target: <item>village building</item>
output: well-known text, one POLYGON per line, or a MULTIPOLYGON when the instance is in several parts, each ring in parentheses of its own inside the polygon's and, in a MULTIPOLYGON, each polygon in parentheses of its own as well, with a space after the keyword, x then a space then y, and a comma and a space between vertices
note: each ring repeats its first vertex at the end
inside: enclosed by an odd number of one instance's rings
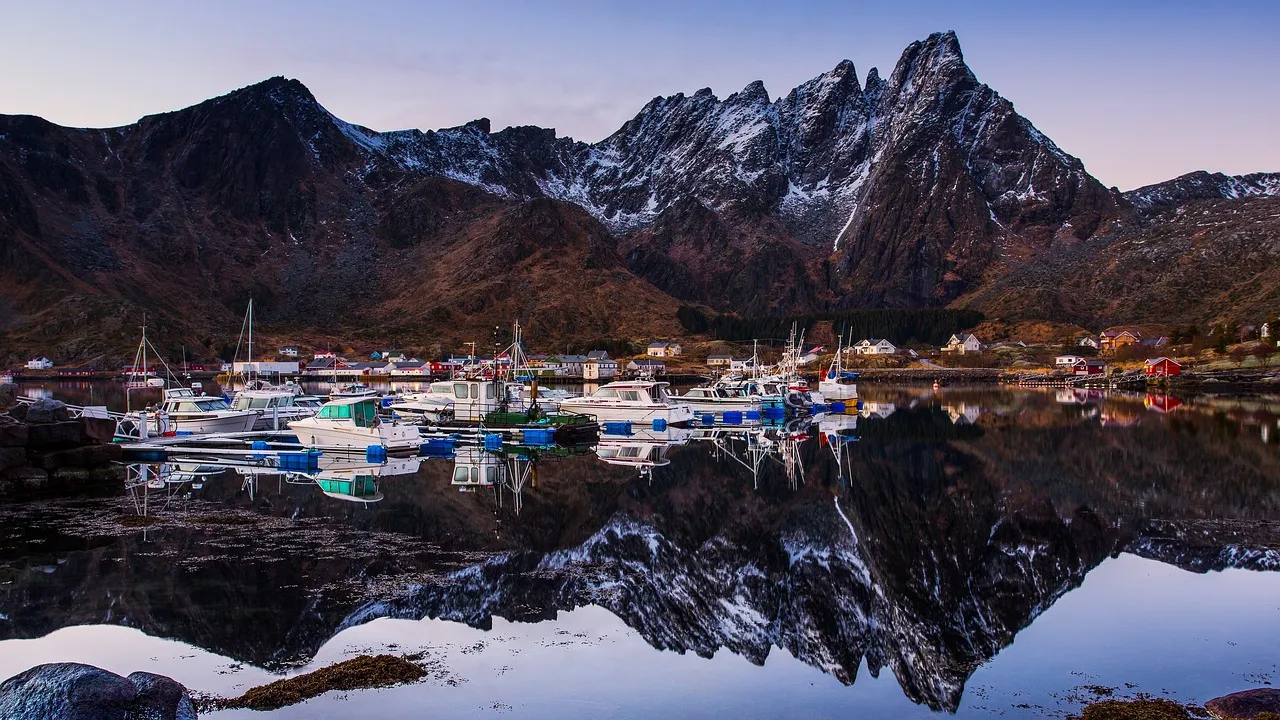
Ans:
POLYGON ((715 354, 717 355, 708 355, 706 362, 707 367, 729 367, 733 359, 731 355, 715 354))
POLYGON ((96 371, 91 368, 81 366, 79 367, 64 367, 58 369, 57 374, 61 377, 90 377, 94 375, 96 371))
POLYGON ((299 357, 300 351, 299 347, 295 345, 287 345, 279 347, 278 356, 295 358, 299 357))
POLYGON ((729 364, 729 369, 732 371, 752 371, 755 367, 755 362, 754 358, 731 358, 729 364))
POLYGON ((1060 355, 1055 358, 1055 365, 1061 367, 1069 367, 1073 366, 1078 362, 1085 359, 1081 356, 1075 355, 1060 355))
POLYGON ((889 341, 885 339, 865 339, 854 345, 856 354, 861 355, 891 355, 898 353, 898 348, 889 341))
POLYGON ((590 359, 599 360, 609 360, 609 354, 607 350, 592 350, 587 353, 587 357, 590 359))
POLYGON ((32 370, 46 370, 54 367, 54 363, 46 357, 42 356, 41 357, 33 358, 28 360, 25 365, 25 369, 32 370))
POLYGON ((1073 375, 1082 376, 1098 375, 1105 374, 1106 366, 1103 362, 1098 360, 1081 358, 1071 366, 1071 371, 1073 375))
POLYGON ((626 367, 628 371, 649 376, 656 376, 665 375, 667 371, 666 364, 654 360, 644 359, 630 361, 626 367))
POLYGON ((1077 345, 1083 347, 1089 347, 1098 350, 1102 347, 1099 338, 1091 336, 1085 336, 1080 338, 1076 342, 1077 345))
POLYGON ((1141 333, 1135 330, 1107 330, 1102 333, 1100 340, 1100 350, 1105 352, 1109 351, 1113 352, 1121 348, 1140 344, 1142 341, 1142 337, 1141 333))
POLYGON ((646 355, 653 357, 670 357, 682 355, 682 346, 677 343, 659 342, 650 342, 646 350, 646 355))
POLYGON ((966 333, 964 334, 953 334, 945 345, 941 349, 942 352, 950 352, 959 354, 980 352, 985 348, 980 340, 973 334, 966 333))
POLYGON ((582 376, 583 372, 583 365, 590 359, 587 355, 571 354, 555 356, 555 359, 559 364, 556 375, 565 376, 582 376))
POLYGON ((1183 367, 1177 361, 1167 357, 1160 357, 1147 360, 1145 364, 1145 372, 1148 377, 1168 377, 1180 375, 1183 367))
POLYGON ((618 372, 618 363, 606 357, 605 359, 590 358, 582 365, 582 374, 584 380, 595 380, 611 378, 616 376, 618 372))
POLYGON ((233 372, 239 374, 273 375, 278 374, 295 374, 299 372, 299 363, 295 361, 238 361, 233 364, 233 372))
POLYGON ((411 359, 400 362, 392 362, 388 364, 389 374, 393 376, 422 376, 431 374, 431 370, 430 366, 427 362, 417 359, 411 359))

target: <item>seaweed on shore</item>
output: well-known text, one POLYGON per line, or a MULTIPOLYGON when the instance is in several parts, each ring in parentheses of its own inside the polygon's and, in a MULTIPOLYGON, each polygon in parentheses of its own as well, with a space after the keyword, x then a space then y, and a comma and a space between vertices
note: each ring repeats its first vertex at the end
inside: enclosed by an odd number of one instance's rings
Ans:
POLYGON ((418 665, 403 658, 387 654, 374 655, 364 655, 301 675, 283 679, 250 689, 238 698, 201 697, 197 700, 201 710, 214 710, 240 708, 264 711, 277 709, 302 702, 332 690, 351 690, 384 687, 419 681, 427 672, 418 665))

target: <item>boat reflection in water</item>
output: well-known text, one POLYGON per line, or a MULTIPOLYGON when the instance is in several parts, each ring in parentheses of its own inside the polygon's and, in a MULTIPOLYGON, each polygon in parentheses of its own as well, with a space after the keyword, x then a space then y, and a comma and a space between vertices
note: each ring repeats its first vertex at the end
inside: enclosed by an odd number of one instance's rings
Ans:
MULTIPOLYGON (((580 694, 586 702, 621 706, 636 696, 633 676, 556 679, 542 650, 573 635, 520 645, 534 622, 570 632, 568 615, 590 609, 626 624, 625 638, 574 646, 585 664, 648 661, 686 673, 715 662, 686 701, 732 701, 723 670, 729 668, 765 693, 783 696, 799 716, 836 716, 874 694, 975 720, 1000 703, 1053 703, 1082 681, 1070 671, 1097 672, 1096 682, 1117 687, 1133 679, 1147 693, 1167 687, 1202 702, 1253 665, 1271 667, 1280 632, 1270 571, 1280 569, 1280 456, 1258 428, 1276 428, 1280 402, 1186 399, 1168 416, 1144 407, 1144 395, 1100 397, 952 387, 939 390, 861 387, 866 415, 827 415, 779 426, 717 426, 605 436, 586 448, 459 445, 448 457, 392 459, 383 464, 323 456, 317 472, 297 473, 193 460, 131 467, 127 499, 2 506, 0 658, 56 645, 43 637, 70 626, 124 624, 261 667, 289 672, 370 637, 372 620, 395 632, 446 621, 484 630, 491 650, 476 667, 511 666, 510 678, 580 694), (1201 608, 1186 627, 1123 627, 1123 650, 1098 661, 1119 607, 1148 592, 1154 568, 1194 579, 1205 594, 1157 609, 1201 608), (150 511, 155 523, 107 532, 131 502, 150 511), (248 519, 242 523, 191 523, 199 514, 248 519), (1237 674, 1205 686, 1202 677, 1224 666, 1237 674), (791 662, 805 663, 831 680, 786 670, 791 662), (320 477, 339 483, 337 500, 316 486, 320 477), (1236 642, 1265 649, 1244 657, 1236 642), (747 660, 734 670, 721 652, 747 660), (379 513, 361 510, 380 496, 379 513)), ((391 717, 406 717, 425 691, 403 687, 391 717)), ((493 684, 474 682, 436 694, 492 692, 493 684)), ((333 715, 331 699, 318 698, 306 710, 333 715)), ((875 717, 923 715, 901 706, 875 717)), ((395 701, 390 691, 369 702, 395 701)))

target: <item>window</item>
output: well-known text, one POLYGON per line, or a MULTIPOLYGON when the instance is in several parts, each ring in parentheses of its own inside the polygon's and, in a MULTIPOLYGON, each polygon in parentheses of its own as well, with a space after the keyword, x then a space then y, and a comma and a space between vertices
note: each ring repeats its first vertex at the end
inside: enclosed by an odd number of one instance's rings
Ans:
POLYGON ((618 394, 616 390, 612 388, 599 388, 593 395, 593 397, 600 398, 617 398, 618 394))
POLYGON ((471 399, 480 399, 480 386, 478 383, 470 385, 470 395, 471 399))
POLYGON ((455 398, 460 399, 467 399, 468 395, 468 387, 466 383, 454 383, 453 388, 455 398))
POLYGON ((486 480, 489 485, 496 484, 498 480, 498 468, 492 466, 487 468, 486 469, 486 480))
MULTIPOLYGON (((465 484, 470 482, 474 482, 469 479, 469 469, 465 466, 457 466, 454 471, 453 478, 453 483, 458 484, 465 484)), ((474 471, 474 468, 470 470, 474 471)))
POLYGON ((623 390, 618 392, 618 396, 624 401, 637 402, 641 401, 641 397, 639 391, 629 390, 623 390))

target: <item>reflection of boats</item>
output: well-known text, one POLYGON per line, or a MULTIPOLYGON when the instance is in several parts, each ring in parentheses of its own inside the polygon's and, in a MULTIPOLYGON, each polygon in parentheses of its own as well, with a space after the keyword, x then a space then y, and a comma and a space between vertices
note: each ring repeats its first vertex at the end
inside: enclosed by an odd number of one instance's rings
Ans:
POLYGON ((379 420, 377 413, 377 401, 371 397, 334 398, 323 405, 317 415, 288 423, 289 428, 297 434, 299 440, 305 444, 325 446, 345 446, 363 449, 371 445, 380 445, 389 449, 405 449, 418 446, 421 440, 417 426, 379 420))
POLYGON ((638 429, 627 435, 614 435, 602 434, 596 447, 596 453, 600 460, 608 464, 634 467, 638 469, 641 475, 646 475, 654 468, 670 464, 667 454, 671 447, 687 444, 694 435, 694 431, 686 428, 669 427, 664 430, 654 430, 650 428, 638 429))
POLYGON ((246 432, 252 430, 259 419, 260 413, 253 411, 232 409, 223 398, 204 395, 196 396, 191 389, 183 387, 169 389, 165 391, 161 411, 168 416, 172 430, 196 433, 215 433, 246 432))
POLYGON ((669 383, 638 380, 611 382, 601 387, 589 396, 567 399, 561 402, 561 410, 592 415, 600 422, 619 421, 648 424, 660 419, 668 424, 687 423, 693 419, 693 410, 677 398, 672 398, 667 391, 669 383))
POLYGON ((873 418, 882 419, 887 418, 896 411, 896 405, 891 402, 874 402, 862 401, 859 411, 863 418, 873 418))
POLYGON ((722 413, 728 411, 760 411, 763 403, 759 397, 753 397, 739 389, 722 387, 699 387, 691 388, 682 395, 674 396, 674 399, 683 404, 687 404, 696 413, 722 413))
POLYGON ((821 415, 818 422, 819 430, 824 435, 842 434, 856 432, 857 428, 858 416, 853 414, 845 414, 834 413, 821 415))
POLYGON ((350 476, 320 476, 316 478, 316 484, 326 496, 339 500, 369 503, 381 501, 384 497, 378 488, 376 479, 373 475, 363 474, 355 474, 350 476))
POLYGON ((503 457, 497 453, 484 450, 479 447, 469 446, 456 449, 454 470, 451 484, 462 488, 487 487, 496 485, 502 482, 505 476, 505 465, 503 457))

